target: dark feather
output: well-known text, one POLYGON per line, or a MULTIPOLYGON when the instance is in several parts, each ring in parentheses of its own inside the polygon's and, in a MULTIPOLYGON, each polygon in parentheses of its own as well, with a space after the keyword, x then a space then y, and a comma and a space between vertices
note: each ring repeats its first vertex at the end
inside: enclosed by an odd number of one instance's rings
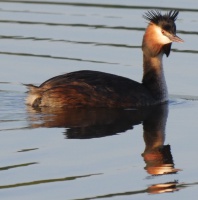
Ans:
POLYGON ((143 18, 157 25, 162 21, 174 21, 172 22, 176 21, 177 17, 179 13, 179 11, 177 10, 172 10, 167 13, 163 15, 161 13, 159 10, 153 10, 149 11, 143 15, 143 18))
POLYGON ((163 47, 163 50, 167 57, 169 56, 171 49, 171 47, 172 43, 167 43, 169 44, 165 44, 163 47))

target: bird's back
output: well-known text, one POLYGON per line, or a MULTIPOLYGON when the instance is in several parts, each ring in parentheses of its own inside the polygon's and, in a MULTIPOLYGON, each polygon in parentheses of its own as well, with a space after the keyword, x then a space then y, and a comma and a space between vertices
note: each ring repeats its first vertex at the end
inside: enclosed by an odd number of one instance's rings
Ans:
POLYGON ((34 94, 34 96, 38 90, 38 94, 32 104, 34 106, 66 107, 123 107, 127 108, 132 107, 136 107, 149 105, 154 103, 154 99, 146 88, 141 84, 135 81, 119 76, 107 73, 101 72, 84 70, 65 74, 54 77, 46 81, 36 88, 32 88, 29 93, 29 97, 34 94))

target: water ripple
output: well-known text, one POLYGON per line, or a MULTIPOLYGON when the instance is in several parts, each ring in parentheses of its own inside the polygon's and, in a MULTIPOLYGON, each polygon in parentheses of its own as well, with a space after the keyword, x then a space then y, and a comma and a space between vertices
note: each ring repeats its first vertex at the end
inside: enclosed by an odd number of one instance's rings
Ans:
POLYGON ((40 180, 27 182, 13 184, 7 185, 0 185, 0 189, 5 189, 19 187, 29 186, 33 185, 44 184, 48 183, 57 182, 70 181, 81 178, 85 178, 97 175, 101 175, 101 173, 96 173, 98 174, 91 174, 79 176, 74 176, 61 178, 51 179, 40 180))
POLYGON ((36 57, 47 58, 54 59, 69 60, 77 61, 86 62, 97 63, 108 64, 112 64, 117 65, 120 63, 107 62, 103 61, 89 60, 78 58, 65 57, 57 56, 48 55, 40 54, 23 53, 22 53, 6 52, 0 52, 0 54, 11 55, 23 56, 36 57))
POLYGON ((29 163, 25 163, 16 165, 7 166, 3 167, 0 167, 0 171, 4 170, 8 170, 13 168, 24 167, 31 165, 38 164, 37 162, 33 162, 29 163))
POLYGON ((170 7, 152 6, 144 6, 130 5, 116 4, 112 4, 92 3, 88 3, 70 2, 63 2, 41 1, 24 1, 11 1, 13 0, 6 1, 4 0, 0 2, 13 3, 31 4, 54 5, 62 5, 69 6, 86 7, 104 8, 106 9, 110 8, 111 9, 136 9, 134 10, 141 9, 158 9, 166 11, 167 10, 174 9, 178 9, 181 11, 198 12, 198 9, 186 8, 170 7))

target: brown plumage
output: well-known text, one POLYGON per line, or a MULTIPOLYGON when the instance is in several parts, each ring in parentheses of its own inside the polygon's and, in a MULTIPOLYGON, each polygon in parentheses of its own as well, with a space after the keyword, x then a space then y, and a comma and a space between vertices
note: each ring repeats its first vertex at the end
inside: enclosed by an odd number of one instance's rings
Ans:
POLYGON ((31 89, 31 93, 39 96, 34 101, 32 105, 34 107, 42 106, 63 107, 63 106, 70 107, 129 107, 145 105, 149 103, 153 103, 154 100, 147 89, 143 87, 139 83, 126 78, 106 73, 94 71, 87 71, 86 70, 82 71, 74 72, 54 77, 45 82, 38 87, 30 85, 29 86, 31 89), (134 92, 137 95, 133 95, 134 92))
POLYGON ((51 107, 112 107, 117 107, 130 108, 146 106, 158 104, 166 102, 168 100, 167 93, 167 89, 163 72, 162 61, 163 54, 169 55, 172 41, 181 42, 183 41, 175 35, 176 31, 175 21, 179 11, 171 11, 163 16, 159 11, 150 11, 143 17, 150 21, 143 38, 142 48, 143 52, 143 65, 144 71, 142 84, 130 79, 115 75, 102 72, 84 70, 61 75, 52 78, 42 83, 39 87, 32 85, 27 85, 29 89, 27 100, 27 104, 36 107, 48 106, 51 107))

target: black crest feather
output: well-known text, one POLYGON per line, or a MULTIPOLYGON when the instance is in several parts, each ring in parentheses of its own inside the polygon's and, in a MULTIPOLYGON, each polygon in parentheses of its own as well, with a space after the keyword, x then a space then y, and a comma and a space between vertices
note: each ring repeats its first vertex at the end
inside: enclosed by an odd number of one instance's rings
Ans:
POLYGON ((168 21, 170 20, 174 22, 174 20, 175 22, 179 13, 179 11, 177 10, 172 10, 163 15, 161 13, 159 10, 152 10, 150 11, 149 11, 143 15, 143 19, 144 18, 150 22, 151 22, 157 25, 160 23, 158 22, 164 21, 168 21))

